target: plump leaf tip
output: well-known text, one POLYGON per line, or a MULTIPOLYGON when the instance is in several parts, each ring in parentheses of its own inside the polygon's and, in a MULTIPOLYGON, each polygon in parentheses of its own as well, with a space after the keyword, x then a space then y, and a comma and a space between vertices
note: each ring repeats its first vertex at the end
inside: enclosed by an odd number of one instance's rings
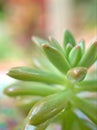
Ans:
POLYGON ((34 66, 30 67, 17 67, 11 68, 7 74, 11 77, 18 80, 17 82, 8 86, 8 87, 4 89, 4 93, 10 97, 14 97, 16 101, 16 105, 22 112, 26 114, 27 117, 23 127, 22 130, 29 130, 28 127, 35 130, 43 130, 47 128, 52 122, 57 123, 61 125, 62 130, 75 130, 73 129, 81 130, 79 129, 88 130, 95 130, 97 127, 97 115, 96 117, 97 111, 97 96, 94 95, 97 94, 97 72, 94 68, 92 73, 90 72, 88 73, 89 68, 97 61, 97 41, 94 41, 86 50, 84 39, 77 43, 73 35, 70 31, 66 30, 64 33, 62 47, 59 43, 55 38, 51 37, 47 40, 35 37, 31 38, 35 43, 35 44, 38 49, 42 54, 35 60, 39 63, 38 67, 35 62, 33 62, 34 66), (90 93, 87 98, 85 92, 89 92, 90 93), (80 116, 83 115, 83 117, 80 116), (33 128, 30 127, 33 126, 33 128))

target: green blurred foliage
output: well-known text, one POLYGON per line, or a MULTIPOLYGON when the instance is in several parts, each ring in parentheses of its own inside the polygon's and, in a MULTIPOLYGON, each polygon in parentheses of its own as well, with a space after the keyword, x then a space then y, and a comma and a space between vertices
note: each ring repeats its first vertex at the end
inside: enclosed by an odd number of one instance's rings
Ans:
POLYGON ((93 27, 97 26, 97 12, 96 14, 97 10, 97 0, 74 0, 74 5, 76 9, 77 7, 77 11, 79 11, 81 15, 81 19, 84 19, 85 26, 89 27, 93 27), (83 12, 85 13, 82 13, 83 12))
POLYGON ((5 14, 4 5, 5 7, 5 0, 0 0, 0 20, 2 20, 4 18, 5 14))
POLYGON ((18 59, 23 56, 23 50, 18 47, 20 46, 16 46, 16 45, 13 40, 12 37, 11 37, 7 34, 4 32, 3 27, 2 28, 0 27, 1 28, 0 33, 0 60, 12 59, 16 58, 14 59, 18 59))

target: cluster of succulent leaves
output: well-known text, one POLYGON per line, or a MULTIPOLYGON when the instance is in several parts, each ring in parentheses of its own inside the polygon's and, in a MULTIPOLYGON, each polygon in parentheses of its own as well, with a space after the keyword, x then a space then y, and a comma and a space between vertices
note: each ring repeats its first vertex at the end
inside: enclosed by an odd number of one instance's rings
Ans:
POLYGON ((66 30, 64 34, 62 47, 54 37, 50 37, 48 41, 46 40, 35 37, 33 37, 33 41, 37 44, 35 44, 42 55, 33 60, 34 67, 14 67, 9 70, 8 75, 18 80, 16 83, 12 84, 6 88, 5 87, 4 93, 10 97, 14 97, 17 105, 27 116, 24 125, 22 129, 41 130, 45 130, 49 125, 53 123, 60 124, 62 130, 96 130, 97 124, 97 96, 95 96, 97 93, 97 76, 96 78, 97 73, 95 69, 90 73, 88 71, 91 66, 96 62, 97 58, 97 41, 95 41, 86 49, 84 40, 82 40, 77 44, 74 37, 70 32, 66 30))

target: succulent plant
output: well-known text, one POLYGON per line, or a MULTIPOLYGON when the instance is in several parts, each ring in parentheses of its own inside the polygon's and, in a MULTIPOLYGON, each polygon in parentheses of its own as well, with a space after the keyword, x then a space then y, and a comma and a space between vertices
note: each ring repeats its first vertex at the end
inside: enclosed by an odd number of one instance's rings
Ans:
POLYGON ((32 38, 36 45, 38 49, 42 54, 39 58, 35 59, 34 67, 19 67, 11 68, 7 74, 11 77, 17 79, 17 82, 5 88, 4 93, 9 96, 15 98, 17 106, 22 109, 27 116, 24 125, 22 129, 27 130, 45 130, 49 125, 53 123, 60 124, 62 130, 96 130, 97 126, 97 76, 96 78, 97 73, 95 69, 91 73, 87 70, 96 62, 97 58, 97 41, 95 41, 86 49, 84 40, 82 40, 78 43, 76 43, 75 39, 71 32, 65 30, 62 47, 54 37, 50 37, 48 41, 40 38, 34 37, 32 38))

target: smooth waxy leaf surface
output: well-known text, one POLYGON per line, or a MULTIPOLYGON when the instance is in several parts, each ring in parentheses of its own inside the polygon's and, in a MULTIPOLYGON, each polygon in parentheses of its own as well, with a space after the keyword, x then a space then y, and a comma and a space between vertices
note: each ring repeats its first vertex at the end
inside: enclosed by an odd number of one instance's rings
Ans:
POLYGON ((35 95, 46 96, 57 92, 62 91, 58 88, 52 87, 48 85, 39 83, 28 83, 22 82, 24 83, 18 83, 12 84, 6 88, 5 87, 4 93, 9 96, 15 97, 16 96, 31 95, 35 95))
POLYGON ((68 59, 68 56, 70 52, 73 47, 69 42, 66 46, 66 52, 65 53, 67 54, 65 54, 68 59))
POLYGON ((94 42, 94 43, 90 45, 90 46, 86 52, 83 56, 78 65, 79 66, 90 67, 97 59, 97 41, 94 42))
POLYGON ((70 67, 69 63, 68 62, 64 56, 63 58, 63 56, 59 51, 52 47, 48 45, 45 44, 41 47, 43 47, 44 51, 46 54, 48 58, 55 67, 63 73, 66 73, 70 67))
POLYGON ((85 41, 83 40, 81 40, 78 45, 81 47, 81 50, 82 56, 85 52, 85 41))
POLYGON ((70 63, 72 67, 76 66, 79 62, 81 58, 81 54, 82 56, 81 51, 81 47, 78 45, 74 47, 70 52, 68 57, 69 63, 70 63))
POLYGON ((59 93, 48 96, 40 101, 33 107, 28 116, 29 120, 29 124, 36 125, 38 125, 53 117, 54 116, 64 109, 64 107, 65 107, 68 100, 68 98, 69 100, 71 95, 72 96, 69 91, 65 91, 63 92, 59 92, 59 93), (70 94, 69 98, 68 96, 68 94, 70 94))
POLYGON ((76 44, 75 38, 74 37, 71 32, 70 33, 67 29, 64 33, 64 37, 63 42, 64 49, 65 49, 67 44, 69 43, 73 46, 77 45, 76 44))
POLYGON ((10 70, 9 71, 7 74, 11 77, 12 77, 19 80, 30 81, 35 81, 39 82, 52 83, 59 84, 63 83, 64 80, 63 77, 58 76, 52 73, 39 70, 31 69, 33 68, 23 67, 17 67, 13 68, 10 70))

